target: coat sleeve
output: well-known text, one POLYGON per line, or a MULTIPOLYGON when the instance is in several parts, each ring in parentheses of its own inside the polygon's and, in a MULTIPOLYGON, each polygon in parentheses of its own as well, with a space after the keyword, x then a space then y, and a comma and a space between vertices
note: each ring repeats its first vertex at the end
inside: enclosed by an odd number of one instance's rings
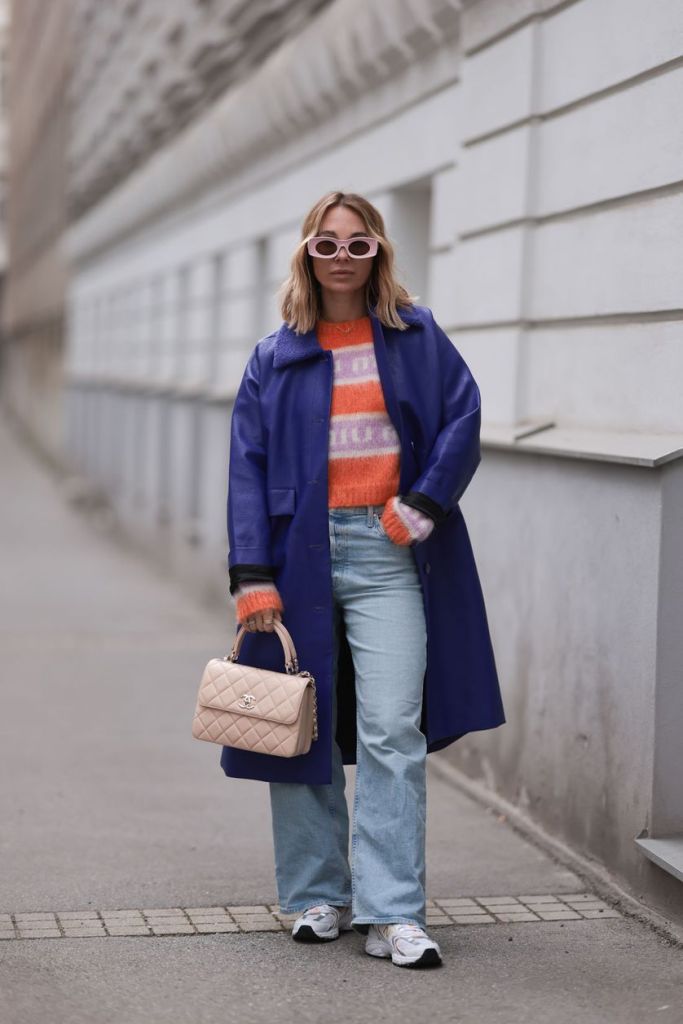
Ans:
POLYGON ((467 365, 445 332, 436 323, 432 315, 432 323, 438 347, 441 385, 441 427, 432 448, 423 471, 410 490, 402 499, 404 503, 430 515, 438 524, 451 514, 467 487, 480 461, 480 427, 481 417, 479 389, 467 365))
POLYGON ((260 394, 259 356, 257 346, 249 358, 235 400, 231 422, 227 507, 227 526, 229 545, 228 563, 230 579, 230 591, 232 594, 242 579, 267 580, 272 578, 270 524, 267 496, 267 452, 261 414, 260 394))

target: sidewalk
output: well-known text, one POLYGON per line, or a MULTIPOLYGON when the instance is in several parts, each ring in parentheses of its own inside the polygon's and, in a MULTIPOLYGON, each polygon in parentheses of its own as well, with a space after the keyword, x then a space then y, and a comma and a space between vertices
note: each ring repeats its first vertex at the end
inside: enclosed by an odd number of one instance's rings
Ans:
MULTIPOLYGON (((594 899, 581 880, 510 829, 505 822, 429 771, 427 874, 431 932, 441 945, 445 962, 438 971, 404 971, 363 954, 363 937, 349 932, 330 945, 309 947, 292 942, 276 906, 267 786, 256 781, 227 779, 219 768, 220 748, 191 738, 191 721, 200 673, 209 656, 225 652, 234 633, 228 610, 207 611, 67 504, 61 485, 32 457, 0 414, 0 461, 3 483, 0 511, 0 653, 3 661, 0 688, 0 856, 0 1020, 5 1024, 37 1024, 49 1009, 51 1024, 204 1024, 276 1020, 279 1024, 408 1020, 524 1024, 640 1024, 652 1020, 683 1024, 683 960, 680 950, 637 921, 594 899)), ((347 794, 352 798, 354 770, 349 768, 347 794)))

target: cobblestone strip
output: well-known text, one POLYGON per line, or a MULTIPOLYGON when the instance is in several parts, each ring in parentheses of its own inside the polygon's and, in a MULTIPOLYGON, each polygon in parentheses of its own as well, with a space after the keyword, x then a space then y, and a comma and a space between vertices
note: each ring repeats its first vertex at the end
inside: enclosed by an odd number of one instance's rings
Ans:
MULTIPOLYGON (((267 905, 242 905, 74 911, 0 913, 0 940, 134 936, 153 936, 259 932, 267 931, 280 932, 290 930, 298 913, 281 913, 277 904, 267 905)), ((620 912, 592 893, 506 896, 437 897, 427 900, 426 927, 453 925, 581 920, 622 917, 620 912)))

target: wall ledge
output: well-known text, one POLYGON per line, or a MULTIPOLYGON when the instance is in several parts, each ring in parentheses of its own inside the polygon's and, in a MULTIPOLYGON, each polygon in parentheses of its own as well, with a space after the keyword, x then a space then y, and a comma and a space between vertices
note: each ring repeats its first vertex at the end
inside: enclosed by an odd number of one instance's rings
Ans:
POLYGON ((624 464, 650 468, 656 468, 666 463, 683 457, 683 433, 663 433, 624 431, 611 431, 559 426, 548 420, 542 421, 529 421, 508 425, 481 424, 481 444, 484 449, 511 450, 568 458, 624 464))
POLYGON ((635 838, 635 842, 642 852, 654 863, 681 881, 683 881, 683 835, 679 834, 660 838, 635 838))

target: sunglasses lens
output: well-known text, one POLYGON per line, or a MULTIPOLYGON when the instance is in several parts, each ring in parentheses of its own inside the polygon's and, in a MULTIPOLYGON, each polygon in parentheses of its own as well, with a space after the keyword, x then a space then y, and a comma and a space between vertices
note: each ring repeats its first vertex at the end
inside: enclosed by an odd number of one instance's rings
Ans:
POLYGON ((336 244, 332 239, 318 239, 315 243, 315 252, 322 256, 328 256, 334 253, 337 247, 336 244))
POLYGON ((367 255, 370 250, 370 243, 365 239, 356 239, 349 244, 349 253, 354 256, 358 257, 367 255))

